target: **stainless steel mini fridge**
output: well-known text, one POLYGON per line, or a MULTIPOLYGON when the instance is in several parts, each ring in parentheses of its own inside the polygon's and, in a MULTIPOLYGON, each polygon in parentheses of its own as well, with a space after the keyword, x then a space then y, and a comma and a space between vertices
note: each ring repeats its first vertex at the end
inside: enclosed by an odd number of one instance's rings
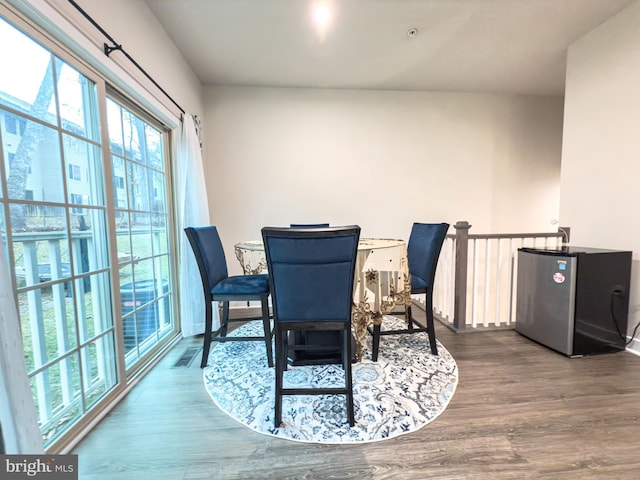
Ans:
POLYGON ((626 342, 632 252, 569 246, 556 249, 542 249, 522 248, 518 250, 518 262, 516 308, 516 331, 532 340, 568 356, 579 356, 624 350, 626 342))

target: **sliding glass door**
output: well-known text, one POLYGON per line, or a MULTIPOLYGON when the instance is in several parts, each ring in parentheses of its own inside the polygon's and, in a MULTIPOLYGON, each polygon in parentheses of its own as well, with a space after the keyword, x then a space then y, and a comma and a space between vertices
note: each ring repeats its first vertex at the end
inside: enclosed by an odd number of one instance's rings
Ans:
POLYGON ((173 311, 172 244, 170 231, 167 133, 154 121, 114 94, 108 96, 105 81, 31 38, 0 16, 0 64, 3 70, 0 80, 0 228, 13 280, 26 362, 45 447, 53 444, 89 418, 126 385, 128 375, 140 369, 146 360, 176 333, 173 311))

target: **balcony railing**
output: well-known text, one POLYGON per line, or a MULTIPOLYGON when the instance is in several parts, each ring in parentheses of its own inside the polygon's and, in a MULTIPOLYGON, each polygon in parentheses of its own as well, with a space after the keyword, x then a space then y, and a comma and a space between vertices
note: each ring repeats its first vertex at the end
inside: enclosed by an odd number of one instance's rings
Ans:
MULTIPOLYGON (((149 350, 168 334, 173 324, 170 317, 170 290, 167 277, 153 278, 153 272, 165 272, 157 265, 147 272, 144 267, 136 271, 135 291, 132 283, 120 285, 120 292, 111 292, 109 281, 110 268, 104 251, 94 244, 94 230, 70 232, 59 231, 14 233, 12 237, 16 257, 13 263, 22 328, 29 332, 25 339, 25 354, 40 424, 45 440, 57 434, 58 425, 78 417, 117 382, 114 352, 114 322, 111 307, 116 300, 120 300, 124 334, 125 354, 131 356, 130 363, 137 358, 138 352, 149 350)), ((116 235, 123 238, 123 245, 129 245, 127 235, 143 237, 154 243, 153 251, 162 252, 161 239, 167 236, 160 230, 120 230, 116 235)), ((150 269, 153 256, 142 258, 118 248, 117 267, 136 266, 146 261, 150 269)), ((128 277, 123 277, 121 272, 121 282, 126 282, 128 277)), ((133 272, 130 267, 123 272, 133 272)))
MULTIPOLYGON (((447 235, 439 260, 434 287, 434 315, 443 323, 456 332, 511 328, 515 326, 515 302, 517 271, 517 249, 524 247, 544 248, 561 246, 569 241, 570 228, 559 228, 559 232, 498 234, 470 234, 471 225, 463 220, 454 225, 455 233, 447 235)), ((424 302, 424 296, 418 296, 414 299, 420 304, 424 302)))

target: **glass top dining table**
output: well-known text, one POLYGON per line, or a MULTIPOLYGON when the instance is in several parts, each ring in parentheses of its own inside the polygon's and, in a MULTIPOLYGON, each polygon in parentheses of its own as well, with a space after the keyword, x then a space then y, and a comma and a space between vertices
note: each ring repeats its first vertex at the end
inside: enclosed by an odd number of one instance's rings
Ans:
MULTIPOLYGON (((397 239, 375 238, 360 238, 356 261, 352 315, 352 327, 356 345, 356 355, 359 362, 362 357, 362 346, 367 335, 368 326, 381 324, 383 316, 390 314, 401 306, 405 307, 411 304, 411 280, 408 266, 406 241, 397 239)), ((251 240, 235 244, 235 254, 246 275, 263 273, 268 269, 262 240, 251 240)))

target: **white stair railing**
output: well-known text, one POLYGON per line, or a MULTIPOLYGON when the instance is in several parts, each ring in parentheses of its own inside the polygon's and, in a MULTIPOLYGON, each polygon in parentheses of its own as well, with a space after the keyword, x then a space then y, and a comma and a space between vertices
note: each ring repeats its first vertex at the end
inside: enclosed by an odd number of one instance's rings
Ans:
MULTIPOLYGON (((468 234, 471 227, 467 222, 457 222, 454 226, 456 233, 447 235, 440 254, 434 287, 434 315, 443 323, 458 332, 506 328, 513 328, 515 323, 515 300, 517 272, 517 252, 519 248, 557 248, 568 242, 569 228, 562 228, 557 232, 500 234, 488 234, 484 235, 468 234)), ((414 300, 424 306, 424 296, 416 296, 414 300)))

